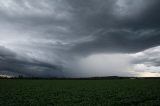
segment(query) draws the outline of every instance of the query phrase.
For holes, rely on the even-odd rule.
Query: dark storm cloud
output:
[[[96,52],[115,52],[133,53],[147,49],[152,47],[157,46],[160,44],[159,28],[160,24],[160,19],[159,21],[160,16],[158,12],[160,8],[159,6],[160,2],[156,0],[151,1],[147,0],[145,0],[141,6],[145,4],[147,5],[146,9],[138,11],[143,11],[140,14],[136,15],[136,13],[131,17],[127,16],[127,14],[132,14],[132,12],[134,13],[134,9],[129,11],[129,7],[127,8],[130,13],[122,14],[125,16],[118,16],[118,12],[116,16],[113,10],[115,6],[115,1],[110,1],[110,0],[103,2],[96,2],[96,4],[93,3],[94,0],[91,1],[93,2],[87,3],[91,5],[91,6],[85,5],[84,7],[83,5],[77,9],[78,8],[75,8],[77,16],[78,17],[80,15],[79,20],[84,29],[83,31],[88,31],[92,32],[100,30],[97,34],[93,36],[93,40],[85,42],[79,44],[72,48],[78,53],[81,53],[88,54]],[[74,3],[75,7],[82,3]],[[98,8],[97,4],[101,6]],[[96,5],[95,9],[93,6]],[[135,9],[137,8],[135,4]],[[132,5],[132,3],[128,5]],[[116,9],[120,9],[120,6],[119,8]],[[121,0],[124,1],[126,0]]]
[[[80,59],[84,56],[88,56],[92,54],[103,53],[134,53],[142,51],[146,49],[160,45],[160,20],[160,16],[159,12],[160,8],[160,1],[156,0],[96,0],[87,0],[85,1],[79,0],[22,0],[2,0],[0,3],[0,45],[3,45],[5,47],[0,47],[0,70],[5,71],[10,71],[31,76],[35,75],[40,76],[63,76],[67,75],[66,69],[63,67],[68,67],[73,66],[71,64]],[[8,47],[9,49],[3,48]]]
[[[17,74],[17,75],[21,74],[19,75],[32,76],[40,76],[45,77],[43,76],[52,77],[57,76],[62,77],[64,73],[62,71],[62,67],[55,65],[53,65],[49,63],[42,62],[38,60],[31,58],[27,58],[20,56],[19,55],[4,47],[0,46],[0,71],[1,69],[0,74],[2,70],[3,75],[5,72],[8,73],[13,72]]]
[[[152,47],[157,46],[160,44],[160,32],[158,31],[152,31],[147,34],[145,31],[139,31],[125,30],[112,30],[114,31],[105,32],[105,31],[100,34],[99,32],[99,35],[94,40],[86,42],[82,44],[76,45],[74,48],[74,50],[78,53],[91,54],[95,52],[99,53],[100,52],[104,52],[102,53],[108,52],[112,52],[117,53],[115,52],[128,53],[133,53],[141,51]]]
[[[159,5],[160,3],[156,0],[151,1],[149,0],[144,1],[140,6],[145,6],[145,3],[148,7],[143,10],[138,10],[141,11],[140,15],[133,14],[133,18],[128,18],[127,15],[128,13],[124,14],[124,16],[118,16],[118,13],[116,13],[116,10],[121,10],[119,9],[124,8],[122,12],[127,10],[134,13],[134,10],[125,7],[125,5],[132,5],[133,3],[124,4],[123,3],[124,7],[117,7],[117,0],[104,0],[96,1],[98,0],[77,1],[70,1],[72,0],[62,1],[58,0],[54,1],[47,0],[46,2],[38,1],[22,0],[24,1],[14,1],[15,4],[20,7],[23,11],[18,11],[17,13],[13,10],[10,12],[14,12],[12,14],[8,11],[1,10],[2,12],[1,18],[4,18],[4,20],[9,21],[15,24],[18,29],[29,31],[34,30],[41,33],[37,36],[43,36],[42,38],[46,39],[50,38],[55,40],[55,38],[60,39],[64,42],[71,39],[76,40],[80,38],[91,36],[92,40],[90,41],[86,40],[86,42],[73,43],[72,45],[75,46],[71,50],[79,52],[83,50],[87,53],[92,53],[100,51],[118,52],[135,52],[159,45],[159,33],[156,32],[159,31],[160,20],[159,22],[160,15],[157,13],[160,9]],[[140,36],[141,33],[148,31],[149,30],[157,30],[151,34],[154,36],[148,35]],[[31,9],[25,4],[28,3],[32,7]],[[66,30],[58,29],[58,27],[66,28]],[[97,31],[99,33],[92,34]],[[32,8],[35,12],[36,13],[32,12]],[[48,4],[45,7],[44,4]],[[23,12],[26,10],[26,13]],[[37,12],[37,10],[41,12]],[[126,0],[119,0],[124,1]]]
[[[144,10],[143,13],[142,12],[139,16],[135,16],[134,19],[130,20],[124,20],[124,22],[122,22],[125,27],[128,28],[128,27],[136,30],[141,29],[153,29],[151,28],[155,29],[160,27],[160,22],[159,17],[160,19],[160,14],[158,14],[160,9],[159,5],[160,3],[160,1],[156,0],[151,0],[153,1],[147,0],[143,0],[145,3],[144,4],[146,3],[150,6]]]

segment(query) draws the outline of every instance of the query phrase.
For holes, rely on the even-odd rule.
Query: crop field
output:
[[[114,80],[39,80],[11,79],[13,80],[7,79],[1,79],[0,82],[0,106],[160,106],[160,80],[158,79],[149,79],[139,80],[135,79],[131,80],[132,79]]]

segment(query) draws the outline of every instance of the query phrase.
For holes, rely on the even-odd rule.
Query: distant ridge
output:
[[[0,79],[39,79],[54,80],[105,80],[109,79],[107,80],[112,79],[160,79],[160,77],[127,77],[117,76],[113,76],[99,77],[81,77],[77,78],[65,77],[51,77],[47,78],[41,77],[25,77],[21,76],[15,77],[1,76],[0,75]]]

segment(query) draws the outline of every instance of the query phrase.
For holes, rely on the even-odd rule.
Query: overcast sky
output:
[[[159,15],[160,7],[160,0],[0,0],[0,75],[16,76],[19,75],[39,77],[80,77],[103,76],[128,76],[151,77],[160,77],[160,13]]]

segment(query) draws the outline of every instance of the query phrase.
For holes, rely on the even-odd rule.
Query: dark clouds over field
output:
[[[127,76],[160,76],[160,46],[160,13],[159,15],[160,7],[160,1],[156,0],[80,0],[15,0],[1,0],[0,3],[0,74],[13,75],[18,75],[20,74],[28,76],[38,76],[51,77],[56,76],[61,77],[100,76],[108,76],[112,75]]]

